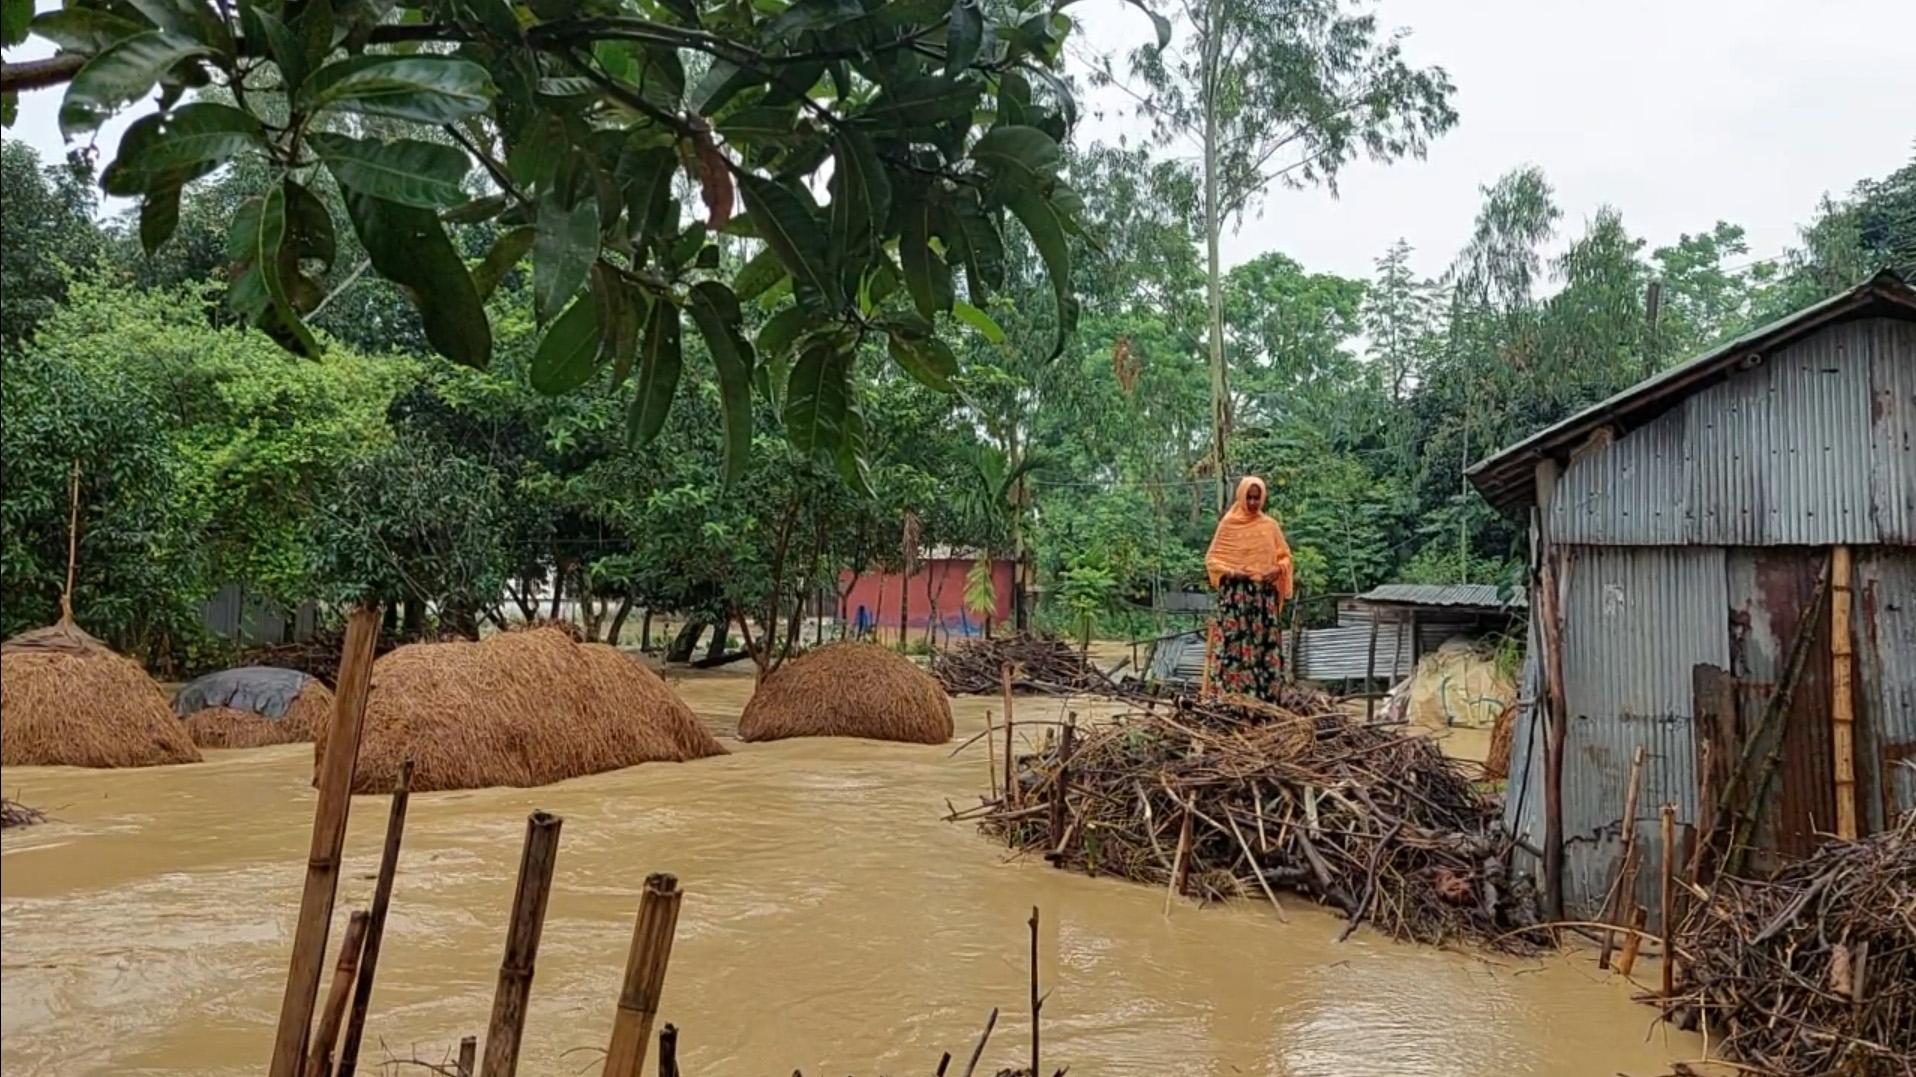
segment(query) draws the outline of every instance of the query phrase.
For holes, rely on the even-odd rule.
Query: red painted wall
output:
[[[915,628],[925,628],[931,615],[931,594],[938,589],[938,612],[941,628],[955,634],[983,634],[981,619],[964,608],[965,582],[976,561],[972,559],[933,559],[921,561],[918,571],[903,583],[909,586],[909,624]],[[866,624],[895,629],[899,625],[901,576],[891,572],[869,572],[859,575],[838,615],[847,624],[857,626],[862,606]],[[996,602],[995,622],[1007,623],[1012,617],[1013,564],[1006,558],[992,561],[992,573]],[[851,572],[842,573],[838,585],[840,592],[853,581]]]

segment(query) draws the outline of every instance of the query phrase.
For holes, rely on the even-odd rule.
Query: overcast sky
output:
[[[1916,156],[1916,0],[1383,0],[1377,6],[1381,23],[1411,30],[1406,50],[1415,63],[1445,66],[1455,84],[1459,125],[1433,145],[1427,160],[1349,166],[1336,199],[1322,191],[1277,191],[1224,247],[1229,262],[1280,249],[1310,268],[1364,277],[1387,245],[1401,236],[1418,248],[1414,263],[1427,275],[1441,272],[1467,238],[1483,186],[1514,166],[1537,164],[1554,184],[1568,233],[1605,204],[1617,207],[1631,231],[1658,246],[1724,219],[1747,228],[1752,259],[1773,257],[1789,245],[1824,193],[1843,195],[1858,179],[1882,177]],[[1143,16],[1113,0],[1074,6],[1085,30],[1081,52],[1128,51],[1152,32]],[[58,90],[25,95],[13,137],[28,139],[50,158],[64,152],[55,120]],[[1120,91],[1110,88],[1090,104],[1079,138],[1112,140],[1141,131]],[[121,120],[100,137],[103,164],[125,125]],[[7,54],[12,60],[51,52],[37,40]]]

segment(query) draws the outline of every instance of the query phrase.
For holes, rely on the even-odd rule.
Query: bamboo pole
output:
[[[535,811],[529,816],[511,914],[485,1046],[482,1074],[486,1077],[514,1077],[536,958],[554,871],[562,818],[543,811]]]
[[[1545,912],[1549,919],[1563,919],[1563,819],[1562,782],[1567,720],[1567,709],[1562,660],[1562,624],[1558,598],[1559,579],[1555,551],[1547,548],[1543,558],[1538,599],[1545,647],[1544,675],[1548,705],[1546,712],[1544,872],[1545,876]]]
[[[461,1077],[474,1077],[477,1052],[477,1036],[467,1036],[462,1038],[459,1048],[456,1072]]]
[[[1167,889],[1164,911],[1168,916],[1174,898],[1183,892],[1188,868],[1187,860],[1193,836],[1193,817],[1190,807],[1184,807],[1181,812],[1180,832]]]
[[[1059,770],[1053,791],[1050,807],[1050,827],[1049,836],[1050,854],[1054,859],[1062,854],[1065,838],[1067,803],[1070,781],[1070,762],[1075,749],[1076,727],[1076,713],[1071,713],[1064,728],[1059,749]]]
[[[375,645],[380,625],[380,609],[376,604],[358,607],[348,618],[326,754],[319,767],[318,790],[305,881],[295,930],[288,975],[270,1065],[270,1077],[296,1077],[300,1070],[322,973],[324,953],[336,895],[340,861],[350,806],[350,789],[360,741]]]
[[[1676,918],[1676,878],[1675,805],[1665,804],[1661,807],[1662,873],[1660,902],[1661,934],[1663,951],[1661,966],[1661,994],[1666,999],[1674,995],[1676,952],[1674,944]]]
[[[656,872],[645,880],[603,1073],[604,1077],[640,1077],[658,1008],[682,898],[675,876]]]
[[[392,796],[386,833],[350,1015],[338,1056],[337,1077],[353,1077],[376,973],[404,829],[414,765],[410,757],[402,763]]]
[[[347,1004],[351,997],[369,921],[368,912],[356,910],[351,913],[336,960],[334,975],[320,1018],[317,1031],[312,1040],[305,1071],[307,1077],[326,1077]]]
[[[1621,834],[1622,846],[1617,875],[1602,918],[1607,921],[1623,919],[1623,911],[1634,904],[1634,859],[1637,822],[1636,812],[1646,751],[1646,746],[1639,744],[1634,750],[1629,772]],[[1616,932],[1605,932],[1598,966],[1607,970],[1616,940]]]
[[[1030,1008],[1032,1023],[1030,1073],[1035,1077],[1040,1074],[1040,1016],[1043,1000],[1040,994],[1039,973],[1039,908],[1034,904],[1029,922],[1030,932]]]
[[[991,712],[986,709],[985,716],[986,727],[985,736],[985,754],[987,761],[990,786],[992,796],[997,799],[1000,795],[997,774],[995,730]]]
[[[1851,553],[1849,546],[1839,545],[1833,549],[1833,573],[1831,599],[1832,736],[1837,837],[1849,840],[1857,839],[1859,832],[1856,790],[1853,684],[1853,645],[1851,631],[1852,590]]]
[[[1015,806],[1022,805],[1022,788],[1015,768],[1013,682],[1012,665],[1007,662],[1001,667],[1001,673],[1006,734],[1004,764],[1007,802]]]
[[[678,1032],[675,1025],[668,1022],[659,1033],[659,1077],[680,1077],[676,1054]]]
[[[1617,970],[1625,979],[1629,979],[1636,960],[1647,919],[1647,909],[1639,904],[1634,906],[1634,911],[1630,923],[1632,930],[1625,935],[1621,953],[1618,960]]]

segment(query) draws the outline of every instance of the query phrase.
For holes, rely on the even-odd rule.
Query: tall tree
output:
[[[1381,32],[1374,15],[1358,11],[1350,0],[1185,0],[1180,18],[1183,34],[1176,48],[1140,49],[1131,56],[1132,68],[1151,88],[1148,110],[1161,134],[1194,137],[1201,151],[1202,233],[1205,245],[1213,440],[1213,461],[1220,509],[1228,496],[1230,411],[1220,240],[1225,224],[1257,208],[1271,184],[1334,186],[1341,169],[1361,154],[1383,162],[1425,153],[1429,140],[1455,124],[1450,79],[1440,67],[1414,68],[1402,55],[1403,32]]]
[[[0,234],[0,346],[18,346],[65,299],[69,274],[87,269],[103,247],[102,238],[91,217],[95,205],[90,178],[82,167],[70,162],[46,168],[32,147],[16,139],[0,140]]]

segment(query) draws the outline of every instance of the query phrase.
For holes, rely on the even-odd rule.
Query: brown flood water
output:
[[[1289,899],[1287,926],[1263,906],[1163,909],[1160,891],[1013,860],[970,827],[942,822],[947,802],[966,804],[986,781],[981,751],[820,739],[735,747],[733,756],[683,765],[653,764],[536,789],[415,795],[361,1068],[411,1055],[439,1063],[462,1035],[481,1032],[489,1009],[526,813],[540,807],[565,816],[556,879],[534,985],[522,1073],[594,1072],[610,1023],[642,879],[649,871],[675,871],[687,891],[660,1018],[681,1027],[681,1062],[695,1075],[927,1073],[946,1049],[964,1059],[992,1006],[1004,1008],[982,1072],[1024,1062],[1029,1042],[1026,917],[1040,906],[1045,1061],[1085,1075],[1352,1075],[1657,1074],[1702,1051],[1695,1037],[1667,1033],[1585,958],[1495,959],[1393,943],[1365,932],[1336,944],[1339,920]],[[4,925],[0,1065],[10,1077],[79,1073],[256,1074],[269,1054],[311,822],[310,745],[211,753],[205,765],[133,771],[8,768],[7,793],[49,811],[57,822],[6,834],[0,896]],[[386,808],[383,798],[356,798],[339,913],[368,901]],[[727,735],[750,689],[749,676],[722,673],[677,682],[690,703]],[[960,700],[960,736],[980,730],[987,700]],[[1060,704],[1030,701],[1022,716],[1055,715]]]

